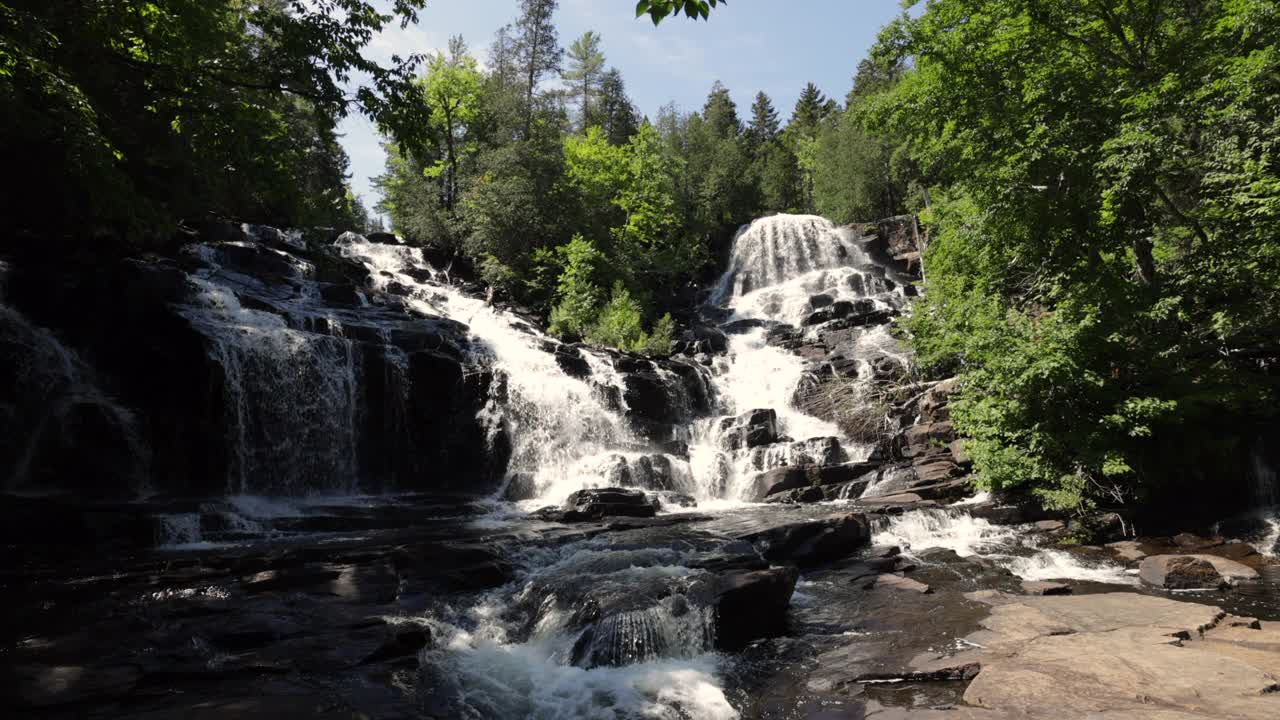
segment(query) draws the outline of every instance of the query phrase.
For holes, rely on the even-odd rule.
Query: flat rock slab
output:
[[[967,597],[992,605],[991,615],[982,623],[985,629],[965,639],[983,648],[953,656],[948,663],[977,662],[983,667],[963,696],[970,706],[1027,718],[1280,718],[1280,694],[1275,693],[1279,634],[1242,627],[1218,627],[1227,616],[1216,607],[1128,593],[1054,597],[1022,597],[982,591]]]
[[[1069,585],[1062,583],[1042,581],[1031,581],[1023,580],[1021,584],[1023,592],[1028,595],[1037,595],[1041,596],[1056,595],[1066,595],[1072,593],[1072,589]]]
[[[873,577],[865,582],[864,589],[879,589],[883,588],[901,591],[914,592],[920,594],[928,594],[932,592],[929,585],[895,574],[881,574]]]

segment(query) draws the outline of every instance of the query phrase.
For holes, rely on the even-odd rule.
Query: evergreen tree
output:
[[[592,31],[588,31],[572,42],[568,52],[569,66],[562,76],[569,88],[569,94],[578,98],[580,110],[580,129],[584,131],[598,120],[602,114],[593,112],[593,100],[602,94],[602,83],[604,75],[605,56],[600,49],[600,35]]]
[[[597,112],[599,120],[598,124],[603,128],[608,142],[614,145],[625,145],[639,129],[639,117],[634,105],[626,93],[624,82],[620,71],[612,67],[603,77],[601,84],[600,101]]]
[[[833,103],[825,98],[824,94],[811,81],[802,90],[788,125],[789,130],[813,137],[816,133],[819,124],[834,108]]]
[[[736,138],[741,131],[741,123],[736,111],[736,105],[732,99],[728,90],[720,81],[716,81],[713,85],[703,109],[703,117],[712,133],[719,138]]]
[[[752,118],[744,135],[749,149],[754,153],[776,138],[779,132],[779,121],[777,113],[768,95],[763,92],[758,92],[752,106]]]
[[[553,17],[558,5],[558,0],[522,0],[521,15],[515,24],[514,55],[524,86],[524,118],[523,137],[527,139],[530,135],[535,111],[535,94],[542,78],[559,73],[563,52],[558,43],[558,33],[553,21]]]

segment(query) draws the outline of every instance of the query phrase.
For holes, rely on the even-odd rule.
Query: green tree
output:
[[[612,67],[604,76],[601,85],[601,93],[599,109],[599,123],[603,128],[610,144],[619,145],[626,144],[639,129],[639,117],[634,105],[627,94],[621,72]]]
[[[514,62],[524,84],[523,126],[523,137],[527,139],[531,135],[533,120],[536,113],[535,95],[540,83],[545,77],[557,75],[560,71],[563,52],[558,43],[558,33],[553,21],[554,14],[558,6],[558,0],[521,0],[521,16],[516,20],[513,41]]]
[[[888,67],[911,58],[915,67],[890,92],[872,95],[862,110],[866,127],[883,128],[908,141],[912,159],[933,176],[935,203],[925,218],[932,230],[925,265],[930,289],[906,325],[924,363],[960,371],[965,391],[952,408],[984,487],[1028,489],[1056,508],[1133,501],[1237,468],[1250,423],[1274,415],[1275,381],[1267,369],[1280,353],[1273,340],[1280,331],[1280,224],[1280,122],[1280,24],[1275,3],[1258,0],[1215,0],[1186,4],[935,0],[917,18],[903,17],[884,31],[875,56]]]
[[[728,89],[717,80],[713,85],[703,109],[703,117],[713,135],[718,138],[737,138],[742,129],[740,120],[737,114],[736,105],[732,99]]]
[[[445,156],[438,164],[426,168],[426,175],[442,177],[442,195],[445,208],[450,211],[454,209],[459,193],[460,171],[460,157],[469,152],[468,146],[475,141],[467,136],[480,111],[482,78],[475,59],[468,55],[461,37],[450,39],[450,55],[438,54],[430,60],[424,85],[424,95],[430,114],[431,129],[444,140]]]
[[[572,42],[568,51],[569,65],[562,76],[569,88],[570,97],[578,97],[580,110],[581,128],[584,132],[590,125],[599,124],[600,112],[593,112],[593,100],[602,95],[602,85],[604,77],[605,56],[600,47],[600,35],[592,31],[588,31]]]
[[[559,336],[571,339],[581,338],[595,321],[603,298],[603,293],[597,282],[599,267],[605,258],[591,242],[580,235],[575,235],[570,242],[560,247],[558,253],[563,269],[557,282],[557,303],[550,316],[550,331]]]
[[[750,152],[755,153],[779,136],[779,121],[777,113],[768,95],[763,92],[758,92],[752,106],[752,118],[745,133],[745,139]]]

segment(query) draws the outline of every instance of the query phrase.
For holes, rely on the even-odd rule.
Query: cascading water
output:
[[[4,367],[18,396],[0,401],[0,429],[12,443],[0,456],[5,474],[4,491],[13,493],[46,492],[53,489],[66,489],[66,481],[90,480],[101,489],[114,481],[127,485],[109,489],[116,492],[143,494],[149,491],[145,481],[149,450],[139,439],[135,415],[103,392],[90,368],[48,330],[32,325],[22,314],[0,303],[0,367]],[[82,442],[96,443],[94,478],[66,478],[58,475],[79,471],[61,468],[59,458]],[[54,471],[51,477],[32,477],[37,471]]]
[[[875,267],[850,233],[817,216],[777,215],[760,219],[743,228],[735,238],[730,264],[710,299],[732,311],[727,327],[761,325],[731,336],[727,353],[715,361],[714,376],[723,411],[728,418],[758,408],[772,409],[777,415],[779,433],[792,443],[773,443],[763,448],[726,450],[725,433],[733,428],[722,418],[701,419],[690,430],[690,453],[697,482],[703,494],[741,500],[756,499],[752,478],[758,473],[783,466],[805,463],[825,464],[866,458],[872,448],[851,443],[833,423],[806,414],[795,407],[794,397],[807,371],[802,357],[769,343],[769,326],[799,327],[810,314],[838,303],[857,303],[866,312],[895,310],[905,302],[900,289],[883,277],[883,270]],[[855,329],[854,359],[859,367],[859,377],[872,375],[867,369],[872,357],[890,357],[904,367],[908,364],[883,329]],[[822,437],[837,451],[816,459],[808,450]]]
[[[229,455],[228,494],[304,495],[309,493],[354,494],[358,488],[356,458],[359,366],[352,341],[342,336],[341,322],[328,317],[326,334],[291,326],[289,316],[244,307],[233,288],[253,281],[221,267],[219,249],[198,244],[189,249],[211,266],[190,277],[195,289],[190,302],[178,312],[208,339],[208,350],[223,370],[223,390]],[[310,266],[286,253],[270,250],[286,264],[292,296],[283,301],[298,310],[297,323],[308,323],[307,309],[317,294]]]

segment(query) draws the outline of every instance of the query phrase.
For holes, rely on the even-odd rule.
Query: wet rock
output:
[[[693,508],[698,506],[696,498],[687,494],[676,492],[667,491],[665,492],[656,492],[652,494],[652,498],[657,501],[660,508]]]
[[[861,483],[864,488],[875,478],[878,465],[874,463],[850,463],[835,465],[810,465],[788,466],[767,471],[756,478],[753,498],[757,500],[766,500],[776,494],[803,488],[819,488],[825,486],[842,485],[852,494],[852,483]],[[816,501],[825,498],[825,492],[820,491],[815,494],[809,493]]]
[[[597,520],[607,516],[643,517],[654,517],[656,510],[643,491],[621,488],[581,489],[570,495],[564,506],[563,521],[569,522]]]
[[[537,496],[537,489],[535,479],[530,473],[516,472],[510,475],[502,492],[502,499],[513,502],[531,499]]]
[[[734,320],[721,326],[722,331],[728,335],[741,334],[747,333],[753,330],[770,327],[776,324],[771,321],[752,318]]]
[[[689,455],[689,446],[686,442],[678,440],[672,440],[663,443],[661,446],[664,453],[681,458],[687,459]]]
[[[800,572],[794,567],[778,567],[765,570],[727,573],[719,578],[717,590],[715,628],[716,648],[726,651],[738,651],[755,639],[782,635],[786,629],[786,614]]]
[[[826,293],[809,296],[809,306],[815,310],[833,305],[834,300],[832,296]]]
[[[881,574],[873,577],[868,581],[864,582],[863,588],[868,590],[875,589],[886,589],[910,592],[921,594],[931,594],[932,590],[929,585],[914,580],[897,574]]]
[[[416,654],[431,642],[431,632],[427,626],[416,625],[408,625],[392,626],[385,641],[375,651],[364,658],[359,664],[363,665],[414,658],[413,663],[416,667]]]
[[[1139,577],[1144,583],[1167,589],[1215,588],[1258,577],[1257,571],[1237,562],[1224,558],[1208,555],[1157,555],[1144,558],[1139,567]]]
[[[394,233],[388,232],[369,232],[364,237],[370,242],[384,244],[391,244],[396,245],[403,244],[402,239]]]
[[[36,709],[89,701],[99,701],[127,694],[141,679],[141,669],[132,665],[106,666],[60,665],[56,666],[20,665],[11,669],[18,709]]]
[[[803,568],[809,567],[850,555],[869,542],[870,536],[869,524],[865,516],[857,513],[848,513],[811,520],[800,521],[746,534],[742,538],[754,544],[765,558],[774,562],[791,562]]]
[[[1128,562],[1137,562],[1148,556],[1148,552],[1136,541],[1120,541],[1109,543],[1105,546],[1110,549],[1122,560]]]
[[[779,437],[776,413],[773,409],[755,409],[733,418],[726,418],[722,424],[723,433],[721,437],[722,449],[729,451],[751,448],[774,443],[779,441]]]
[[[1068,585],[1061,583],[1042,581],[1033,581],[1023,580],[1021,584],[1023,592],[1028,595],[1040,595],[1042,596],[1071,594],[1072,588]]]
[[[588,378],[591,374],[590,366],[578,348],[572,346],[560,345],[555,348],[553,355],[558,366],[569,376],[580,379]]]

